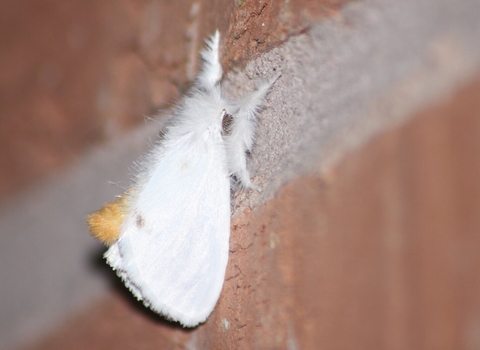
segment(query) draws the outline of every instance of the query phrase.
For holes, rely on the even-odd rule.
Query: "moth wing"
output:
[[[181,139],[165,147],[162,160],[152,169],[147,180],[133,197],[127,214],[123,223],[119,240],[110,247],[106,254],[107,260],[134,294],[156,312],[163,314],[187,326],[194,326],[206,320],[215,306],[223,285],[229,250],[230,220],[230,184],[226,167],[225,151],[221,137],[210,136],[196,144]]]

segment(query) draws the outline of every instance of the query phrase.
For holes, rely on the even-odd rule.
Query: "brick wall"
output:
[[[0,25],[4,52],[0,58],[0,230],[5,240],[1,246],[0,335],[2,347],[38,349],[153,349],[473,349],[480,348],[478,254],[480,234],[479,207],[480,63],[480,9],[476,1],[403,1],[318,2],[295,0],[280,2],[246,0],[227,3],[215,1],[169,3],[160,1],[136,2],[2,2]],[[269,76],[274,68],[283,71],[260,118],[257,144],[250,160],[254,181],[262,187],[262,193],[238,191],[234,197],[230,257],[224,289],[214,312],[205,324],[189,331],[154,314],[135,301],[101,259],[103,248],[88,235],[83,218],[129,185],[129,164],[148,148],[148,140],[158,132],[158,123],[145,123],[143,118],[161,108],[160,120],[196,74],[202,40],[216,28],[221,30],[226,89],[231,96],[253,89],[255,79]]]

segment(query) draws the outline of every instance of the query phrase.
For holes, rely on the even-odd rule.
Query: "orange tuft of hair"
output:
[[[117,240],[120,233],[120,227],[125,216],[125,211],[128,201],[128,194],[123,194],[113,201],[105,204],[101,209],[94,212],[87,217],[87,222],[91,235],[102,242],[107,245],[111,245]]]

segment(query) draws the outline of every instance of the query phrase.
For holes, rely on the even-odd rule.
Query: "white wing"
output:
[[[194,140],[188,135],[167,142],[164,146],[162,159],[153,168],[145,183],[141,184],[134,195],[126,217],[123,223],[119,240],[110,247],[106,254],[107,261],[125,282],[134,295],[155,311],[191,327],[206,320],[214,308],[221,291],[228,259],[230,227],[230,189],[224,145],[220,133],[207,130],[201,139]]]

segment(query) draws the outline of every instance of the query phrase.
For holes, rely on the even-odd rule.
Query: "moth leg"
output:
[[[220,35],[218,29],[206,42],[206,47],[201,53],[203,61],[203,65],[201,71],[198,76],[197,81],[197,86],[207,88],[211,88],[215,86],[221,79],[223,72],[220,62],[219,57],[219,49]]]
[[[246,164],[247,158],[247,152],[251,151],[254,143],[255,135],[255,131],[257,120],[257,116],[264,104],[266,95],[273,84],[281,74],[277,73],[271,80],[262,83],[258,86],[258,90],[252,93],[236,104],[234,110],[236,110],[233,116],[233,123],[231,127],[231,132],[226,141],[227,147],[227,153],[229,161],[229,172],[236,177],[242,187],[259,190],[256,186],[252,184]]]

